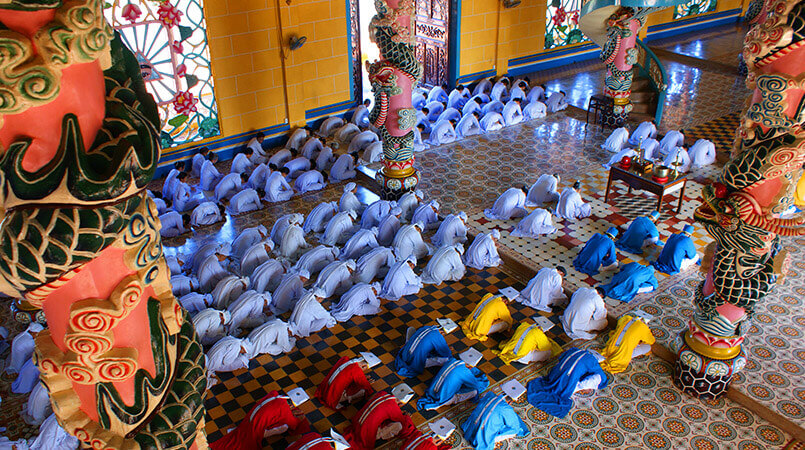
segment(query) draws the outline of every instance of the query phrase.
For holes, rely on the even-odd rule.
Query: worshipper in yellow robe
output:
[[[495,352],[507,365],[514,361],[524,363],[526,363],[543,360],[561,353],[561,347],[551,339],[535,324],[527,323],[521,323],[510,340],[500,344],[500,350]]]
[[[494,295],[490,293],[483,297],[472,313],[461,324],[462,329],[467,337],[481,341],[485,341],[488,335],[497,332],[509,329],[513,323],[505,298],[502,294]]]
[[[796,188],[795,195],[795,205],[800,209],[805,208],[805,174],[803,174],[798,181]]]
[[[616,329],[610,334],[610,338],[605,348],[600,351],[604,359],[600,364],[603,369],[611,373],[620,373],[626,370],[632,358],[648,353],[655,339],[649,327],[641,318],[628,315],[624,315],[618,320]]]

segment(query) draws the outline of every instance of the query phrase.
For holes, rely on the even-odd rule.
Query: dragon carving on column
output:
[[[166,449],[205,448],[203,396],[206,388],[203,352],[188,316],[172,295],[168,269],[163,257],[156,208],[144,190],[153,176],[160,153],[160,121],[156,104],[146,91],[137,60],[103,18],[103,0],[4,0],[0,6],[0,193],[2,220],[0,224],[0,292],[43,312],[49,328],[37,336],[34,359],[60,425],[90,449]]]
[[[378,45],[381,59],[372,63],[367,62],[367,68],[375,99],[375,103],[370,115],[370,120],[380,131],[384,151],[383,168],[377,172],[376,178],[381,187],[382,198],[396,199],[406,192],[414,190],[419,180],[417,171],[414,167],[413,143],[416,120],[416,111],[412,105],[412,91],[422,77],[422,65],[415,57],[415,37],[413,29],[414,0],[375,0],[377,13],[371,21],[369,29],[371,40]]]
[[[695,301],[696,312],[687,329],[675,343],[678,356],[674,377],[676,384],[686,392],[706,398],[717,397],[725,393],[733,377],[747,362],[741,345],[758,301],[762,301],[786,272],[789,262],[781,243],[781,236],[805,235],[805,216],[785,214],[793,203],[796,185],[802,174],[805,161],[805,104],[803,95],[805,86],[805,0],[766,0],[759,14],[757,24],[747,33],[743,54],[748,70],[747,85],[753,92],[738,130],[731,157],[716,182],[703,189],[703,204],[695,211],[695,217],[716,241],[708,250],[703,268],[707,273],[706,278],[697,289]]]

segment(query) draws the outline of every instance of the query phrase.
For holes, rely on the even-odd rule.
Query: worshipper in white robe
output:
[[[518,223],[516,227],[510,234],[515,237],[525,237],[538,238],[543,235],[553,234],[557,231],[552,222],[552,216],[550,212],[541,208],[537,208],[532,211]]]
[[[258,226],[245,229],[237,235],[231,245],[230,255],[237,259],[241,259],[244,253],[253,245],[264,240],[269,237],[267,228],[263,225],[258,225]]]
[[[309,135],[309,130],[305,128],[297,128],[291,135],[285,145],[285,149],[292,150],[299,150],[303,144],[307,139]]]
[[[354,283],[353,277],[356,267],[356,261],[351,259],[343,261],[335,261],[329,264],[322,270],[313,286],[313,291],[318,290],[317,295],[323,298],[329,298],[335,295],[340,295],[351,287]]]
[[[509,188],[497,198],[491,209],[484,210],[484,215],[491,220],[508,220],[514,218],[524,217],[529,212],[525,209],[526,193],[527,188]]]
[[[649,138],[642,141],[641,148],[644,154],[646,160],[651,161],[659,157],[659,142],[655,139]]]
[[[192,315],[211,306],[213,303],[213,298],[211,294],[202,294],[194,292],[191,292],[179,298],[179,303]]]
[[[251,156],[255,153],[248,147],[242,153],[238,153],[233,159],[230,169],[230,173],[236,173],[238,174],[249,173],[253,170],[254,166],[251,160]]]
[[[461,256],[465,253],[463,244],[454,244],[456,245],[442,247],[435,252],[423,271],[421,278],[422,284],[431,284],[438,285],[446,281],[458,281],[464,277],[466,270]]]
[[[508,91],[509,83],[508,79],[504,78],[494,84],[490,93],[490,97],[495,100],[500,101],[508,98]]]
[[[294,186],[296,191],[302,194],[323,189],[327,184],[322,173],[316,170],[309,170],[302,173],[296,178]]]
[[[413,270],[416,264],[415,258],[412,256],[406,259],[396,262],[389,270],[383,281],[380,297],[392,301],[398,301],[401,297],[418,293],[423,286],[421,279],[417,276]]]
[[[255,136],[251,138],[247,144],[247,148],[252,149],[252,154],[250,158],[252,162],[255,166],[266,163],[268,159],[268,155],[263,147],[263,143],[265,139],[265,135],[261,132],[258,132]]]
[[[285,231],[290,225],[301,225],[304,219],[304,215],[297,213],[292,213],[281,216],[272,227],[270,235],[271,240],[277,245],[280,245]]]
[[[602,149],[615,153],[619,152],[627,147],[629,136],[629,132],[628,127],[624,126],[613,130],[609,137],[606,139],[604,144],[602,144]]]
[[[333,116],[329,117],[322,122],[317,132],[320,136],[324,137],[328,137],[334,134],[340,127],[344,125],[344,121],[341,117]]]
[[[458,109],[447,107],[449,108],[444,109],[435,122],[437,123],[443,121],[452,121],[450,120],[458,121],[462,118],[462,114]]]
[[[670,130],[665,134],[663,138],[660,142],[660,154],[663,156],[667,155],[670,152],[677,147],[684,146],[684,137],[683,130]]]
[[[46,418],[52,414],[52,409],[50,401],[50,397],[47,389],[43,383],[37,383],[34,387],[24,405],[20,414],[24,422],[33,426],[38,426],[43,423]]]
[[[11,350],[11,355],[9,363],[6,368],[6,372],[10,374],[19,373],[26,361],[32,358],[35,345],[34,344],[36,335],[44,329],[42,325],[36,322],[28,323],[26,330],[20,333],[12,339]]]
[[[431,133],[431,125],[430,121],[428,117],[430,111],[426,106],[419,111],[417,111],[416,115],[416,119],[417,129],[421,125],[425,128],[421,131],[424,133]]]
[[[290,225],[285,231],[282,236],[280,244],[277,249],[277,252],[280,257],[290,260],[296,260],[301,253],[311,246],[306,242],[304,230],[298,225]]]
[[[359,230],[352,236],[348,240],[343,247],[339,255],[339,260],[346,260],[351,259],[356,260],[374,248],[380,246],[377,239],[378,231],[378,227],[371,227],[373,228]]]
[[[244,252],[240,262],[240,274],[243,276],[250,276],[258,266],[271,259],[270,254],[274,247],[273,241],[267,239],[256,243],[251,246]]]
[[[20,369],[17,377],[13,382],[11,388],[11,392],[17,394],[29,394],[39,382],[39,371],[33,360],[29,358],[24,363]]]
[[[320,245],[307,251],[303,254],[292,268],[295,271],[305,270],[312,275],[319,273],[325,267],[337,259],[339,252],[338,248],[334,247],[329,247],[322,245]]]
[[[380,301],[377,297],[381,290],[381,284],[377,282],[371,284],[363,283],[358,283],[353,286],[346,292],[341,297],[339,301],[331,306],[331,315],[339,322],[344,322],[357,315],[364,316],[377,314],[381,311],[380,306]]]
[[[347,149],[347,153],[351,153],[363,151],[365,149],[371,144],[375,142],[379,142],[379,138],[376,133],[370,130],[366,130],[359,133],[354,136],[351,140]]]
[[[521,107],[522,99],[516,98],[507,102],[502,112],[504,119],[505,124],[509,126],[521,123],[524,119]]]
[[[356,228],[353,221],[357,216],[355,211],[343,211],[334,215],[325,228],[324,232],[319,239],[322,244],[329,246],[341,245],[345,243],[354,232]]]
[[[455,119],[449,121],[444,121],[434,124],[428,139],[428,143],[431,145],[439,145],[453,143],[457,137],[454,127],[456,123]]]
[[[622,161],[624,157],[630,157],[633,161],[638,154],[636,150],[628,147],[623,149],[611,156],[607,164],[602,165],[606,168],[609,168],[614,165],[618,164]]]
[[[355,125],[351,123],[347,123],[339,128],[336,132],[334,137],[338,141],[346,144],[352,140],[355,136],[362,131]]]
[[[545,85],[538,85],[540,86],[535,86],[528,91],[527,95],[527,99],[529,103],[538,102],[544,102],[545,98]]]
[[[215,253],[227,256],[231,255],[231,244],[227,242],[220,243],[215,240],[206,241],[192,253],[186,262],[185,267],[189,269],[192,273],[199,273],[202,264],[207,257]]]
[[[426,114],[428,121],[433,123],[437,121],[440,114],[445,110],[446,104],[441,102],[437,102],[428,102],[425,108],[422,109],[422,112]]]
[[[481,114],[485,115],[491,112],[502,114],[505,107],[505,104],[499,101],[495,100],[484,105],[481,110]],[[505,125],[505,118],[504,123]]]
[[[214,224],[222,220],[225,215],[224,206],[217,204],[214,202],[203,202],[194,208],[191,214],[191,226],[206,226]]]
[[[420,110],[426,105],[427,101],[426,97],[423,93],[419,92],[414,92],[412,95],[412,105],[415,109]]]
[[[580,188],[580,182],[576,181],[572,187],[565,188],[560,195],[555,211],[555,215],[561,218],[569,220],[579,219],[587,217],[591,215],[591,206],[583,201],[579,192]]]
[[[290,317],[288,322],[289,328],[296,336],[307,337],[311,334],[319,331],[324,328],[329,328],[336,325],[337,321],[330,314],[320,303],[321,298],[315,291],[304,294],[296,304]]]
[[[580,339],[589,340],[596,337],[595,331],[603,330],[608,325],[606,305],[603,300],[602,291],[600,287],[595,289],[588,287],[584,287],[578,289],[572,296],[569,304],[560,319],[565,332],[571,339]]]
[[[420,152],[426,150],[431,146],[427,142],[423,141],[422,137],[422,133],[425,133],[426,128],[425,125],[420,123],[416,125],[413,129],[414,137],[414,144],[413,142],[415,152]]]
[[[564,91],[551,93],[548,97],[545,102],[547,108],[550,113],[554,113],[567,108],[568,104],[566,101],[566,95]]]
[[[310,274],[305,271],[301,270],[296,272],[290,272],[283,276],[279,284],[272,294],[272,301],[270,308],[275,315],[279,315],[291,310],[305,291],[304,284],[308,281]]]
[[[155,205],[157,209],[158,215],[166,214],[168,206],[166,202],[160,196],[162,195],[159,193],[154,193],[148,190],[148,195]]]
[[[29,444],[28,440],[24,439],[20,439],[13,441],[10,440],[5,436],[0,435],[0,450],[30,450]],[[0,427],[0,431],[4,431],[6,429],[4,427]]]
[[[325,171],[329,170],[332,166],[336,159],[330,146],[325,146],[319,153],[315,161],[316,165],[316,169],[320,171]]]
[[[247,177],[244,181],[242,173],[230,173],[222,178],[214,188],[214,197],[215,201],[220,202],[227,200],[237,193],[241,188],[244,182],[248,181]]]
[[[397,202],[397,207],[401,208],[402,214],[401,216],[403,221],[410,222],[414,212],[424,198],[424,193],[420,190],[414,190],[416,191],[404,193]]]
[[[466,102],[464,106],[461,111],[463,116],[471,115],[476,111],[479,115],[483,115],[482,105],[483,101],[478,97],[474,97],[467,102]]]
[[[218,282],[212,292],[214,307],[218,309],[225,309],[234,301],[239,298],[242,293],[247,290],[250,283],[249,277],[238,277],[233,275],[229,275]]]
[[[513,100],[518,99],[522,101],[524,101],[526,97],[526,94],[522,87],[516,85],[510,90],[509,97],[509,103]]]
[[[382,218],[389,214],[393,208],[397,206],[395,201],[381,200],[376,200],[367,207],[361,216],[361,228],[367,229],[378,226]]]
[[[312,136],[308,139],[302,147],[300,153],[301,156],[308,159],[312,161],[315,160],[319,152],[323,149],[324,145],[321,137]]]
[[[663,165],[672,169],[677,169],[679,173],[685,173],[689,171],[692,164],[690,155],[684,147],[676,147],[668,152],[667,156],[663,159]]]
[[[700,168],[714,163],[716,158],[716,150],[713,142],[705,139],[698,139],[688,151],[688,154],[691,160],[692,167],[696,168]]]
[[[199,203],[200,199],[196,192],[195,188],[191,187],[183,181],[187,178],[187,173],[181,173],[175,184],[172,202],[174,210],[181,213],[191,210]]]
[[[467,216],[464,211],[458,212],[460,213],[448,215],[440,225],[437,231],[431,239],[431,241],[436,248],[458,244],[462,244],[467,241],[467,230],[466,226]]]
[[[287,179],[296,179],[298,176],[307,171],[311,169],[311,161],[303,156],[299,156],[285,163],[282,167],[288,170]]]
[[[159,216],[159,220],[161,224],[160,235],[164,238],[176,237],[189,231],[191,219],[189,214],[182,215],[175,211],[169,211],[164,214]]]
[[[335,161],[330,169],[329,180],[331,183],[335,183],[347,180],[355,177],[357,173],[355,170],[355,166],[357,158],[357,154],[342,154]]]
[[[175,275],[170,278],[173,294],[177,297],[180,297],[199,288],[198,280],[194,277],[192,278],[185,275]]]
[[[384,278],[390,268],[396,261],[393,251],[389,248],[385,247],[378,247],[373,249],[364,255],[357,261],[355,274],[354,277],[356,282],[370,283],[376,278]]]
[[[377,141],[368,145],[363,151],[362,155],[359,159],[358,163],[362,165],[368,165],[373,163],[382,161],[384,153],[383,152],[383,145],[381,141]]]
[[[211,345],[226,336],[226,325],[231,321],[231,315],[228,311],[224,311],[208,308],[197,313],[192,319],[193,325],[202,345]]]
[[[177,167],[176,167],[171,169],[166,178],[163,184],[162,191],[162,195],[164,199],[172,199],[174,195],[174,191],[178,178],[179,174],[183,172]],[[181,163],[177,163],[178,166]]]
[[[419,222],[401,226],[394,239],[393,244],[394,252],[398,260],[404,260],[411,256],[417,259],[420,259],[432,253],[432,249],[422,238],[421,233],[424,228],[423,224]]]
[[[456,110],[461,110],[466,103],[468,98],[465,94],[466,90],[457,88],[452,90],[448,96],[448,107],[458,109]]]
[[[313,208],[305,220],[302,227],[305,233],[319,233],[323,231],[328,223],[339,210],[339,206],[337,202],[322,202]]]
[[[226,336],[215,343],[210,350],[206,352],[207,360],[207,371],[211,373],[226,372],[231,372],[239,369],[248,368],[253,351],[253,346],[248,339],[241,339],[231,336]]]
[[[32,450],[75,450],[80,448],[80,443],[79,439],[69,434],[61,427],[56,418],[56,414],[51,414],[40,426],[38,436],[30,442],[29,449]],[[24,450],[19,448],[16,450]]]
[[[209,159],[202,164],[199,186],[202,191],[212,191],[217,184],[223,177],[223,176],[214,165],[218,158],[216,154],[210,154]]]
[[[499,266],[502,262],[497,250],[497,240],[501,238],[499,230],[495,229],[488,233],[481,233],[477,235],[475,239],[469,247],[464,255],[464,261],[466,266],[479,270],[489,267],[494,267]]]
[[[382,246],[388,246],[392,244],[395,236],[401,226],[402,211],[399,207],[395,206],[380,221],[377,227],[377,243]]]
[[[541,119],[547,116],[547,108],[545,104],[539,101],[535,101],[533,102],[529,102],[522,111],[525,120]]]
[[[178,256],[174,255],[165,255],[165,259],[171,275],[177,275],[183,273],[182,266],[184,262],[180,257],[181,255]]]
[[[478,83],[473,90],[473,95],[477,95],[481,93],[487,93],[491,92],[493,86],[492,81],[493,80],[485,79],[478,82]]]
[[[650,121],[643,121],[632,133],[628,140],[628,142],[631,146],[636,147],[640,142],[650,138],[655,138],[657,134],[657,129],[654,120]]]
[[[412,224],[418,222],[423,224],[425,230],[430,230],[437,229],[440,223],[438,213],[440,205],[436,200],[432,200],[426,203],[421,204],[416,208],[411,219]]]
[[[208,293],[212,291],[220,280],[230,275],[226,269],[221,263],[226,260],[226,256],[216,253],[208,256],[202,263],[197,273],[198,274],[199,288],[202,293]]]
[[[551,312],[551,306],[556,305],[561,305],[567,302],[567,297],[562,288],[563,277],[567,275],[567,270],[560,265],[555,268],[549,267],[542,267],[538,272],[528,283],[515,300],[538,311]]]
[[[485,113],[479,123],[481,127],[485,133],[496,131],[501,129],[505,127],[505,122],[503,117],[500,113],[494,112]]]
[[[280,170],[271,172],[266,182],[265,189],[265,200],[269,202],[280,202],[289,200],[294,194],[293,190],[288,183],[286,178],[289,172],[287,168],[283,168]]]
[[[354,124],[359,127],[364,128],[369,126],[369,115],[370,113],[369,108],[371,104],[371,99],[366,99],[362,104],[356,107],[350,120],[350,122]]]
[[[264,354],[268,354],[275,356],[292,351],[296,343],[296,339],[292,334],[287,323],[276,317],[273,317],[263,324],[256,328],[248,335],[248,340],[253,344],[253,356]]]
[[[433,86],[429,92],[427,97],[427,101],[430,102],[436,101],[439,102],[447,102],[449,98],[447,93],[445,89],[446,85],[441,86]]]
[[[463,116],[458,122],[456,126],[456,133],[459,138],[464,138],[483,133],[479,122],[480,114],[476,112],[471,113]]]
[[[362,212],[364,206],[356,196],[357,190],[357,184],[353,182],[349,182],[344,186],[343,191],[338,203],[337,212],[354,211],[359,214]]]
[[[239,336],[242,330],[256,327],[267,321],[267,316],[263,313],[271,303],[271,295],[268,293],[261,293],[251,290],[243,293],[233,302],[227,308],[231,315],[231,319],[228,328],[230,336]]]
[[[278,170],[275,168],[280,168],[286,163],[298,155],[298,150],[280,149],[273,154],[269,159],[268,163],[268,167],[275,166],[274,170]]]
[[[547,174],[542,174],[534,184],[530,187],[526,196],[525,205],[531,207],[538,206],[542,206],[547,203],[558,201],[560,195],[556,188],[561,179],[560,175],[556,174],[551,175]]]
[[[285,267],[278,261],[273,259],[263,263],[255,269],[253,273],[249,276],[250,280],[250,284],[249,288],[259,292],[272,292],[276,289],[285,273]]]
[[[263,204],[260,198],[260,193],[254,189],[247,188],[234,195],[230,200],[227,210],[230,214],[235,215],[258,210],[263,209]]]
[[[204,163],[208,158],[209,152],[209,148],[205,147],[200,147],[191,160],[190,171],[194,177],[199,177],[201,174],[201,169]]]

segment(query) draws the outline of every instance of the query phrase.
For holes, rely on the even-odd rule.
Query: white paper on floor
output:
[[[335,446],[336,450],[344,450],[350,448],[348,441],[341,435],[333,429],[330,430],[330,435],[334,440],[336,445]]]
[[[413,397],[414,392],[410,386],[405,383],[400,384],[392,389],[392,393],[399,402],[404,403],[408,403]]]
[[[467,350],[459,355],[461,360],[468,364],[469,366],[474,367],[480,362],[483,356],[483,355],[472,347]]]
[[[360,354],[368,366],[369,368],[373,368],[381,363],[381,360],[374,354],[370,352],[360,352]]]
[[[452,433],[456,428],[456,426],[446,418],[442,417],[442,418],[430,424],[429,423],[429,427],[437,436],[443,440],[446,440]]]
[[[452,319],[448,318],[440,318],[436,320],[446,333],[450,333],[456,329],[458,328],[458,326]]]
[[[501,386],[504,393],[513,400],[517,400],[526,392],[526,388],[516,379],[513,379],[508,381]]]
[[[649,323],[650,321],[654,319],[654,316],[648,313],[641,309],[637,309],[633,314],[643,319],[645,323]]]
[[[297,407],[305,402],[310,399],[310,398],[303,388],[299,387],[288,392],[288,395],[293,404]]]
[[[543,331],[547,331],[556,325],[551,320],[546,317],[541,315],[538,315],[534,317],[535,324]]]
[[[509,300],[513,300],[517,298],[519,296],[520,292],[515,289],[514,288],[509,286],[502,289],[498,292],[506,296]]]

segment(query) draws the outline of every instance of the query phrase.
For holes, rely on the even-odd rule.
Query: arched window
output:
[[[158,103],[162,125],[162,146],[166,148],[180,145],[219,135],[218,111],[214,93],[202,0],[164,0],[160,2],[147,0],[109,0],[106,4],[105,14],[109,22],[121,35],[124,42],[134,53],[139,61],[146,87]]]
[[[546,25],[545,50],[581,42],[588,39],[578,28],[578,24],[581,5],[581,0],[551,0],[546,9]]]
[[[687,3],[683,4],[677,6],[674,12],[674,19],[678,19],[699,14],[715,11],[717,4],[717,0],[692,0]]]

